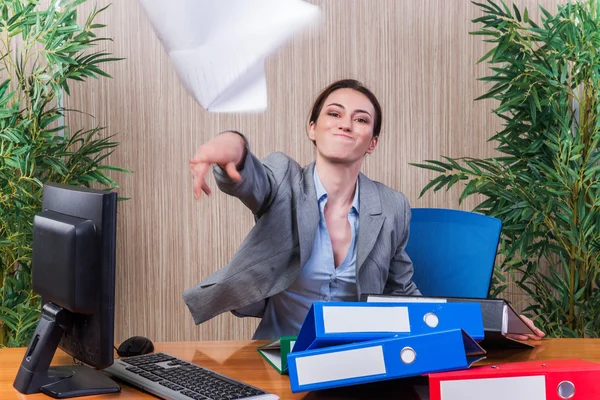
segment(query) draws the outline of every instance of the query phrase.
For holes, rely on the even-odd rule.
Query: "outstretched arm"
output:
[[[225,193],[238,198],[251,210],[253,214],[258,215],[270,198],[273,192],[272,186],[274,181],[273,171],[250,152],[247,142],[241,133],[233,131],[223,133],[200,147],[195,156],[189,161],[194,180],[194,195],[199,199],[203,191],[207,196],[212,192],[206,183],[206,174],[209,168],[213,167],[213,172],[219,189]]]

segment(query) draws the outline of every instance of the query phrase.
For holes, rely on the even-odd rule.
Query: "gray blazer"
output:
[[[267,299],[291,286],[310,257],[320,217],[313,177],[314,162],[303,168],[292,159],[281,153],[273,153],[261,162],[247,149],[247,154],[241,171],[242,179],[239,183],[231,180],[224,171],[216,167],[214,172],[219,188],[224,192],[239,198],[254,214],[256,223],[227,265],[183,293],[184,301],[189,308],[196,324],[206,321],[223,312],[241,310],[239,314],[261,316]],[[360,205],[356,268],[357,300],[362,293],[411,294],[420,294],[416,286],[411,280],[414,268],[404,249],[409,235],[410,207],[404,195],[380,183],[371,180],[361,173],[358,180]]]

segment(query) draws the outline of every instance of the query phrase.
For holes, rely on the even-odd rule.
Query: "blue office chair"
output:
[[[472,212],[437,208],[413,208],[409,239],[406,250],[414,265],[414,273],[413,280],[424,296],[459,297],[467,297],[484,298],[488,296],[502,224],[499,219]]]

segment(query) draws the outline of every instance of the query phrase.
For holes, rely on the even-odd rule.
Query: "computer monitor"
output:
[[[32,278],[33,288],[42,298],[42,314],[14,382],[14,387],[20,392],[26,394],[42,392],[54,397],[62,398],[116,392],[121,388],[101,371],[95,370],[110,366],[113,362],[114,336],[114,294],[116,247],[116,219],[117,193],[52,183],[48,183],[43,186],[42,211],[35,216],[33,226]],[[49,367],[57,346],[81,362],[74,365]]]

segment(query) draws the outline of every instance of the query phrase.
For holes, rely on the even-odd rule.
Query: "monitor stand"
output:
[[[103,372],[84,365],[74,365],[54,367],[49,367],[64,331],[63,326],[70,326],[72,313],[52,303],[45,303],[40,320],[24,357],[13,385],[20,393],[29,394],[42,392],[56,398],[65,398],[99,394],[113,393],[120,391],[120,387]]]

